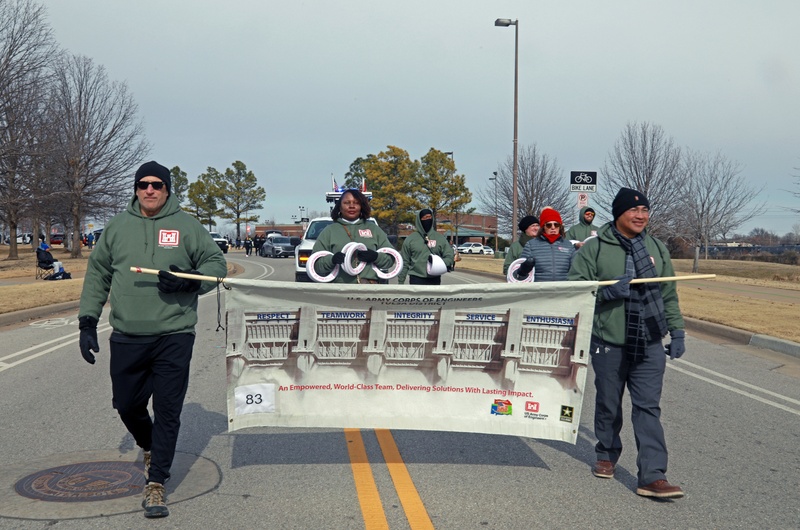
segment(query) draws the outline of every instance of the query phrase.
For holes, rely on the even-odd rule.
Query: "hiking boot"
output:
[[[149,470],[151,462],[151,451],[144,451],[143,454],[144,475],[145,481],[149,481]]]
[[[613,462],[606,460],[598,460],[593,467],[592,472],[595,477],[607,479],[613,478],[615,471],[615,465]]]
[[[661,498],[680,498],[684,496],[683,490],[678,486],[674,486],[664,479],[654,481],[654,482],[645,486],[639,486],[636,491],[637,494],[641,496]]]
[[[142,504],[145,511],[144,516],[148,518],[154,518],[165,517],[169,515],[169,511],[166,505],[166,495],[164,485],[153,482],[149,482],[144,489],[144,497]]]

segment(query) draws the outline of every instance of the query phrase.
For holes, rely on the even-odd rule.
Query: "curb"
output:
[[[18,311],[0,314],[0,326],[5,326],[47,317],[47,316],[64,311],[75,310],[79,309],[79,301],[72,301],[44,306]]]
[[[704,321],[693,318],[684,317],[687,330],[700,332],[731,340],[733,343],[752,346],[754,347],[771,350],[798,358],[800,358],[800,343],[795,342],[770,336],[751,332],[719,324]]]

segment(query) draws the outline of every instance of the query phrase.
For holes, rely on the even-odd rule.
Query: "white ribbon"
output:
[[[342,249],[342,251],[345,255],[345,260],[342,267],[345,272],[351,276],[356,276],[363,271],[367,264],[359,261],[355,267],[352,265],[356,252],[360,250],[367,250],[367,247],[363,243],[357,242],[348,242]]]
[[[339,270],[339,265],[335,265],[335,266],[330,274],[326,276],[319,275],[315,270],[315,263],[319,258],[332,255],[332,253],[328,251],[323,250],[312,253],[306,264],[306,271],[308,276],[314,281],[320,283],[327,283],[333,281],[338,276]]]
[[[534,278],[535,269],[532,269],[530,273],[527,277],[522,280],[518,279],[514,276],[516,272],[520,267],[526,260],[522,258],[516,260],[511,263],[508,269],[507,278],[507,283],[524,283],[533,282]]]
[[[443,260],[439,255],[429,254],[427,264],[427,274],[430,276],[440,276],[447,272],[447,267]]]
[[[391,279],[398,275],[402,268],[403,262],[401,255],[393,248],[388,247],[378,248],[376,252],[388,254],[395,259],[394,267],[385,273],[373,263],[372,266],[378,277],[382,279]]]

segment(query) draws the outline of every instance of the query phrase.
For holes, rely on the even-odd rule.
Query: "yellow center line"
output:
[[[385,429],[376,429],[375,432],[391,476],[411,529],[413,530],[434,529],[432,522],[422,501],[415,487],[390,431]]]
[[[380,530],[389,528],[388,523],[372,473],[361,434],[359,429],[344,429],[356,489],[366,530]]]

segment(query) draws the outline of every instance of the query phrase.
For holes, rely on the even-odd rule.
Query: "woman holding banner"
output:
[[[397,275],[403,265],[400,255],[392,246],[383,230],[373,221],[369,219],[371,210],[367,197],[357,189],[346,189],[337,201],[331,213],[334,222],[324,229],[317,239],[311,256],[306,266],[309,277],[318,282],[351,283],[388,283],[388,279]]]

